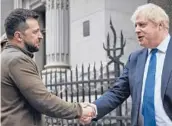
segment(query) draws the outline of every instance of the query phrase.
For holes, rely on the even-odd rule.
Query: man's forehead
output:
[[[26,22],[28,25],[29,26],[35,25],[39,25],[39,24],[38,20],[37,20],[33,18],[30,18],[26,20]]]
[[[40,28],[39,23],[36,19],[27,19],[26,22],[28,26],[28,28],[35,29],[36,30]]]
[[[138,15],[136,18],[136,19],[135,23],[140,22],[148,22],[148,21],[147,17]]]

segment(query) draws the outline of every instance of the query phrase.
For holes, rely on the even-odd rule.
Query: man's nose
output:
[[[139,26],[136,26],[135,29],[135,33],[139,33],[140,31],[140,30]]]
[[[42,39],[43,39],[43,35],[40,31],[39,38]]]

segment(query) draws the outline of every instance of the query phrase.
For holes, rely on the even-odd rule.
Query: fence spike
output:
[[[78,66],[76,64],[76,74],[75,72],[76,76],[76,81],[78,81]]]
[[[83,81],[84,79],[84,65],[82,63],[82,70],[81,75]]]

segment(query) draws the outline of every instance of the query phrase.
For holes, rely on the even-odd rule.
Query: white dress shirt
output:
[[[157,46],[158,52],[156,53],[157,61],[156,67],[155,82],[155,86],[154,97],[155,113],[156,126],[172,126],[172,122],[168,116],[167,115],[163,107],[163,105],[161,95],[161,85],[162,73],[164,62],[165,57],[169,41],[170,41],[170,35],[168,35],[161,43],[158,47]],[[147,75],[148,67],[151,55],[150,51],[152,50],[150,48],[148,51],[148,57],[145,65],[143,81],[142,90],[140,113],[141,116],[142,105],[144,93],[146,77]],[[143,117],[142,118],[143,120]]]

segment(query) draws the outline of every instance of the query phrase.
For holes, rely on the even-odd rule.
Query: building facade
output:
[[[134,30],[134,26],[130,20],[131,15],[138,6],[148,2],[153,2],[162,5],[171,15],[170,5],[170,1],[166,0],[162,3],[162,2],[142,0],[78,0],[2,0],[1,9],[2,14],[1,29],[1,36],[4,32],[3,25],[5,17],[12,9],[17,8],[23,8],[32,9],[38,12],[40,16],[40,25],[44,35],[44,39],[39,52],[35,53],[35,60],[40,68],[40,72],[41,70],[53,67],[68,68],[72,68],[78,65],[85,64],[83,65],[93,64],[94,62],[98,63],[102,62],[105,63],[109,60],[103,47],[103,43],[106,43],[108,32],[110,37],[110,42],[113,42],[113,37],[112,32],[110,28],[110,19],[116,31],[117,39],[118,43],[120,36],[121,29],[126,40],[126,45],[124,49],[124,54],[121,60],[125,63],[129,54],[134,50],[136,50],[140,48],[136,40]]]

